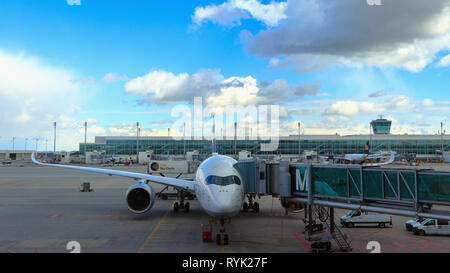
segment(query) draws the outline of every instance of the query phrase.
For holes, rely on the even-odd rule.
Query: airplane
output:
[[[345,154],[344,159],[345,161],[356,162],[361,162],[363,161],[369,156],[370,152],[369,150],[370,148],[369,142],[368,141],[365,145],[363,154]]]
[[[243,180],[240,174],[234,166],[238,162],[233,158],[215,153],[200,164],[193,180],[181,179],[156,176],[146,174],[115,170],[44,163],[37,161],[33,151],[31,158],[34,163],[42,166],[57,167],[106,174],[111,176],[113,175],[135,179],[140,179],[138,183],[130,187],[126,193],[126,203],[129,210],[136,214],[141,214],[150,210],[154,204],[155,198],[155,192],[150,185],[151,182],[173,187],[179,190],[194,193],[203,210],[215,220],[219,221],[221,226],[220,231],[216,236],[216,243],[220,245],[223,237],[223,242],[226,246],[229,241],[229,237],[225,229],[225,222],[238,213],[243,206],[245,198]],[[189,211],[189,202],[184,203],[184,199],[180,199],[181,203],[175,202],[174,207],[175,213],[180,208]]]
[[[174,212],[177,212],[180,208],[189,213],[189,202],[184,203],[184,199],[190,193],[194,193],[203,210],[215,220],[219,222],[221,227],[219,231],[216,235],[216,243],[220,246],[223,236],[223,245],[229,244],[229,237],[225,229],[225,222],[227,222],[240,211],[244,204],[245,196],[243,180],[239,172],[234,166],[237,162],[236,159],[216,153],[216,140],[213,136],[212,147],[212,156],[203,161],[197,169],[195,176],[193,180],[156,176],[147,174],[87,167],[42,163],[37,161],[33,152],[30,157],[34,163],[42,166],[57,167],[106,174],[111,176],[115,175],[139,180],[139,182],[128,189],[125,196],[127,206],[130,211],[136,214],[141,214],[147,212],[153,207],[155,199],[155,192],[149,184],[152,182],[173,187],[180,191],[179,199],[180,203],[175,202],[173,206]],[[213,134],[215,137],[215,130],[214,113],[213,116]]]
[[[370,146],[368,140],[365,145],[363,154],[346,154],[342,157],[336,157],[336,161],[340,163],[345,163],[360,164],[363,166],[373,167],[387,165],[393,163],[395,159],[395,152],[391,151],[387,153],[385,152],[380,152],[372,154],[370,152]],[[368,161],[371,163],[366,163]]]

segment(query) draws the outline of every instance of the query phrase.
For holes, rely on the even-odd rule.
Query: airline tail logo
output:
[[[369,154],[370,146],[368,141],[365,145],[364,152],[364,154]]]

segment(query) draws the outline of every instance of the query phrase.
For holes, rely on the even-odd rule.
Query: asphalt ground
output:
[[[137,181],[129,179],[85,172],[37,166],[26,163],[15,164],[11,167],[0,167],[0,252],[21,253],[68,253],[67,244],[72,241],[78,242],[81,248],[81,252],[90,253],[182,252],[197,253],[303,253],[311,251],[310,242],[305,239],[304,211],[286,215],[277,198],[266,196],[259,199],[260,213],[242,212],[232,219],[226,228],[230,238],[230,245],[220,246],[212,242],[206,243],[202,241],[201,225],[209,223],[209,218],[196,200],[190,200],[190,213],[182,211],[174,213],[172,206],[175,200],[157,200],[150,212],[142,215],[135,215],[128,211],[125,204],[125,191]],[[380,242],[381,252],[402,252],[406,253],[427,252],[439,252],[450,253],[450,237],[442,236],[416,236],[405,230],[404,224],[409,218],[400,216],[393,216],[394,225],[383,229],[372,227],[342,228],[352,241],[353,252],[370,252],[366,245],[372,241]],[[146,168],[141,166],[113,167],[118,169],[145,173]],[[80,192],[79,187],[84,182],[91,182],[92,192]],[[335,209],[336,222],[347,211]],[[151,184],[155,191],[161,190],[163,186],[156,184]],[[332,252],[341,252],[333,241]],[[218,229],[213,225],[213,233]]]

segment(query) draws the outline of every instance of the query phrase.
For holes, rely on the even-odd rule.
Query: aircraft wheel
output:
[[[243,210],[244,212],[248,212],[249,207],[247,203],[248,202],[244,202],[243,206]]]
[[[173,208],[175,213],[177,213],[179,210],[179,206],[178,202],[175,202]]]
[[[219,245],[221,244],[221,236],[222,235],[218,234],[216,236],[216,244]]]
[[[185,212],[189,212],[190,207],[190,203],[188,202],[187,202],[184,207]]]
[[[224,245],[228,245],[229,241],[229,239],[228,234],[224,234]]]
[[[256,201],[253,206],[253,208],[254,212],[258,213],[259,211],[259,205]]]

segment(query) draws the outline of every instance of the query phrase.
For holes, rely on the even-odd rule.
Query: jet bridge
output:
[[[368,211],[415,217],[421,217],[450,220],[450,172],[440,172],[429,169],[384,168],[372,167],[365,167],[357,165],[320,165],[291,163],[283,161],[267,161],[255,159],[241,160],[235,165],[243,177],[245,192],[252,197],[259,195],[271,195],[291,203],[297,203],[347,209],[360,209],[364,211]],[[438,205],[442,208],[449,207],[447,211],[433,209],[433,205]]]
[[[244,203],[244,212],[250,207],[255,211],[259,211],[259,205],[252,200],[257,196],[264,195],[271,195],[279,198],[286,211],[292,206],[296,208],[304,207],[306,225],[307,229],[305,234],[310,241],[313,237],[314,225],[316,217],[327,226],[331,236],[343,252],[352,250],[348,236],[335,225],[334,208],[367,211],[386,214],[439,219],[450,221],[450,172],[439,172],[429,169],[384,168],[368,167],[353,165],[320,165],[291,163],[283,161],[269,161],[254,159],[239,160],[235,167],[240,173],[243,180],[245,192],[250,203]],[[439,210],[433,209],[434,204],[443,209]],[[328,207],[328,211],[324,207]]]

